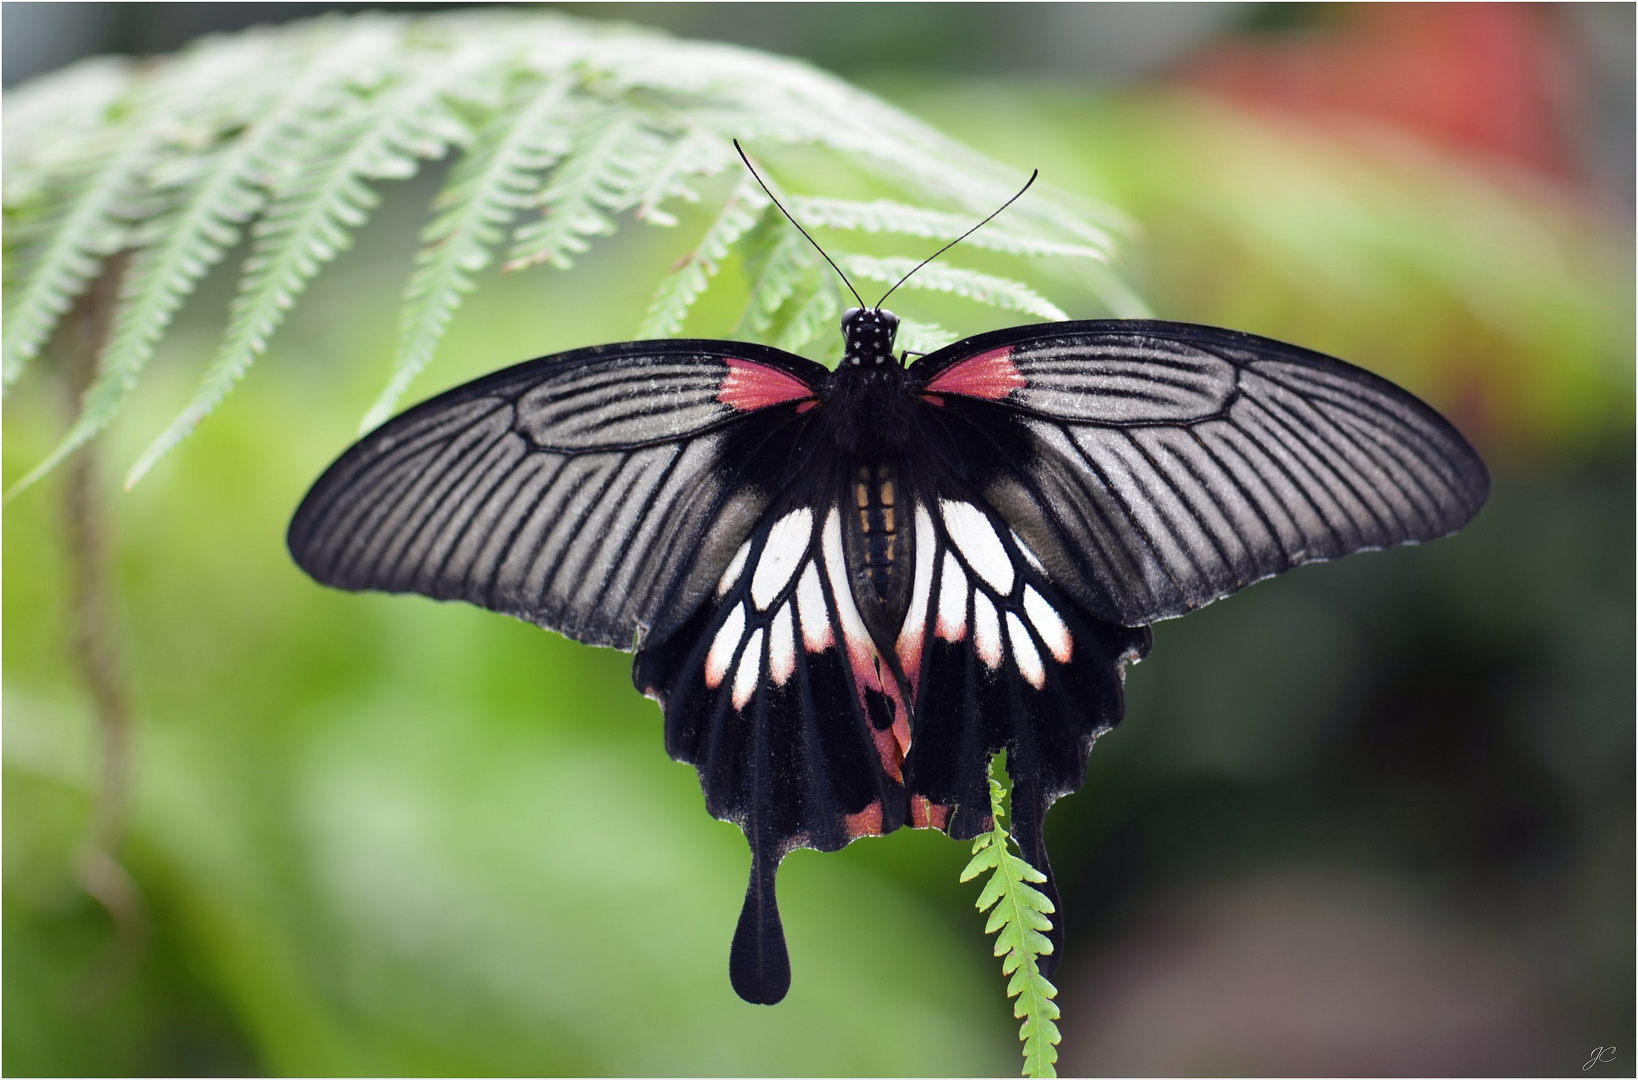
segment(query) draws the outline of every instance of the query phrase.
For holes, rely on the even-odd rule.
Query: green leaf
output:
[[[736,185],[719,214],[696,247],[661,283],[650,306],[647,317],[638,332],[638,338],[660,338],[680,333],[689,310],[706,289],[739,239],[756,224],[762,213],[771,204],[751,177],[747,176]]]
[[[882,199],[866,202],[834,198],[800,196],[792,198],[791,213],[808,228],[817,226],[876,234],[889,233],[946,241],[955,240],[982,220]],[[1102,245],[1076,244],[1015,233],[991,222],[962,240],[962,245],[1027,256],[1057,256],[1108,262],[1113,246],[1106,236]]]
[[[617,227],[612,215],[635,205],[640,198],[644,178],[658,163],[667,147],[663,136],[651,128],[642,113],[605,105],[576,134],[572,151],[565,157],[539,199],[544,215],[515,229],[510,256],[504,267],[509,272],[544,263],[568,270],[575,255],[589,250],[588,236],[611,235]]]
[[[12,495],[27,487],[100,432],[118,414],[174,315],[199,280],[240,238],[242,225],[264,207],[271,176],[286,163],[293,148],[343,105],[348,70],[391,46],[390,35],[375,22],[359,22],[300,77],[285,83],[258,120],[245,132],[205,153],[167,160],[172,175],[192,175],[176,208],[152,220],[142,231],[158,241],[139,250],[123,283],[120,303],[93,382],[86,392],[74,424],[51,454],[12,488]]]
[[[1053,1077],[1061,1035],[1054,1021],[1061,1015],[1054,999],[1058,990],[1039,971],[1038,957],[1051,953],[1053,944],[1043,935],[1052,925],[1049,915],[1055,910],[1050,900],[1028,882],[1043,883],[1047,876],[1012,851],[1016,845],[1002,823],[1005,815],[1005,787],[992,775],[999,768],[1004,772],[1004,753],[991,761],[992,828],[974,839],[973,857],[960,876],[964,883],[987,871],[992,872],[975,905],[981,911],[990,911],[984,933],[997,935],[993,955],[1002,958],[1002,974],[1008,976],[1007,997],[1015,999],[1014,1016],[1024,1020],[1019,1036],[1023,1043],[1024,1075],[1030,1077]]]
[[[750,292],[735,334],[766,341],[785,306],[802,289],[804,278],[810,277],[818,259],[809,242],[783,219],[768,216],[763,227],[746,239],[745,270],[751,277]]]
[[[826,342],[830,347],[827,356],[841,346],[838,330],[841,307],[836,282],[815,264],[811,287],[800,289],[787,306],[783,328],[773,342],[776,347],[795,353],[817,338]]]
[[[76,169],[61,176],[58,203],[40,214],[38,223],[29,231],[34,243],[8,260],[20,265],[15,273],[8,267],[0,358],[0,381],[9,388],[48,340],[61,317],[100,271],[103,259],[123,248],[128,235],[139,175],[157,153],[152,128],[134,125],[104,133]]]
[[[363,419],[361,430],[373,428],[388,417],[408,385],[431,358],[465,292],[473,288],[473,275],[490,264],[492,249],[503,240],[507,226],[538,189],[542,173],[568,151],[580,109],[567,79],[525,83],[482,129],[472,150],[460,161],[434,205],[441,211],[423,233],[424,242],[406,292],[399,347],[388,384]]]
[[[267,342],[313,277],[351,243],[352,232],[362,226],[381,198],[365,181],[413,176],[421,160],[437,157],[469,134],[444,99],[450,83],[468,74],[479,56],[463,50],[417,80],[377,88],[366,96],[355,96],[327,120],[326,129],[311,134],[312,147],[303,156],[295,146],[289,149],[296,168],[255,230],[255,241],[231,309],[229,328],[196,393],[180,415],[142,453],[125,478],[128,489],[220,403],[266,347]]]
[[[935,262],[922,267],[902,283],[901,288],[949,293],[991,306],[1018,311],[1054,321],[1065,321],[1069,316],[1024,283],[947,264]],[[862,255],[847,255],[835,258],[843,270],[856,279],[861,278],[895,284],[917,266],[917,260],[902,257],[880,258]]]
[[[673,140],[661,156],[633,186],[637,218],[658,226],[675,227],[679,220],[662,207],[673,198],[694,204],[700,200],[700,194],[686,182],[685,177],[715,175],[737,161],[728,141],[714,131],[694,129]]]
[[[680,226],[674,207],[705,197],[695,179],[737,168],[730,137],[770,155],[763,175],[779,192],[780,148],[805,147],[828,168],[852,169],[892,197],[849,200],[794,197],[790,203],[824,227],[927,242],[955,235],[1017,189],[1013,173],[825,73],[771,56],[607,24],[590,24],[543,11],[476,7],[438,14],[333,16],[204,39],[173,57],[91,62],[7,92],[4,140],[4,384],[19,377],[112,254],[131,251],[93,387],[68,435],[27,480],[38,478],[118,417],[186,301],[247,231],[253,240],[221,338],[192,401],[131,467],[133,483],[234,389],[323,268],[343,249],[382,196],[379,180],[411,176],[424,161],[450,154],[450,172],[408,278],[392,370],[364,425],[382,421],[435,352],[460,301],[505,244],[507,267],[565,266],[629,214],[651,225]],[[742,256],[749,286],[740,326],[749,337],[834,358],[841,285],[785,223],[764,217],[765,197],[742,184],[694,244],[692,256],[660,285],[643,332],[677,334],[704,292],[742,279],[719,271]],[[1104,263],[1117,213],[1037,189],[971,242],[1024,259],[1054,258],[1056,276],[1135,309]],[[1021,282],[935,264],[906,287],[942,291],[1042,317],[1063,315]],[[891,251],[884,257],[846,256],[862,278],[895,278],[913,263]],[[905,348],[926,352],[955,338],[949,329],[910,322],[901,330]]]
[[[960,335],[949,331],[936,323],[923,323],[901,317],[898,334],[898,345],[902,348],[913,352],[930,353],[960,339]]]

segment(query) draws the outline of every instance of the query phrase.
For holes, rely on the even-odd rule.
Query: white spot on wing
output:
[[[952,540],[967,562],[977,574],[1001,595],[1010,595],[1013,586],[1014,569],[1000,538],[984,513],[970,503],[943,500],[941,504],[941,513]]]
[[[921,644],[927,619],[936,554],[935,546],[936,542],[931,518],[925,507],[917,506],[915,514],[915,569],[911,600],[896,648],[901,661],[907,668],[919,667]]]
[[[1035,554],[1016,531],[1012,530],[1012,537],[1016,545],[1023,556],[1035,570],[1044,574],[1046,573],[1043,565]]]
[[[786,601],[778,610],[773,619],[770,630],[769,649],[769,659],[770,673],[776,684],[782,685],[793,675],[795,664],[795,648],[792,609],[792,601]]]
[[[974,646],[981,660],[992,670],[999,668],[1002,662],[1003,656],[999,618],[995,607],[984,593],[974,590]]]
[[[1032,587],[1026,587],[1023,599],[1024,611],[1058,663],[1068,663],[1072,655],[1072,637],[1067,627],[1051,605]]]
[[[737,581],[743,570],[749,551],[750,543],[748,539],[740,546],[720,580],[717,592],[719,598],[725,595]]]
[[[765,610],[777,599],[794,573],[800,561],[807,552],[812,534],[813,515],[810,509],[802,508],[785,515],[772,526],[759,556],[750,587],[751,596],[758,610]]]
[[[811,561],[806,567],[798,581],[797,596],[798,611],[805,648],[811,652],[819,652],[832,646],[835,640],[816,567]]]
[[[943,563],[936,634],[949,642],[960,642],[966,635],[968,585],[966,576],[952,553],[946,551]]]
[[[755,692],[760,672],[762,652],[763,629],[758,627],[749,637],[735,673],[732,691],[732,700],[735,709],[743,709]]]
[[[853,598],[843,553],[839,512],[833,507],[826,519],[822,536],[822,553],[845,643],[857,677],[869,683],[873,681],[866,676],[872,666],[874,650]]]
[[[1039,654],[1023,622],[1015,612],[1009,611],[1006,615],[1006,622],[1008,639],[1016,663],[1023,677],[1038,690],[1044,688],[1045,676],[1044,668]]]
[[[714,638],[705,662],[705,679],[708,686],[714,689],[722,683],[745,628],[746,616],[744,605],[738,604],[722,625]]]

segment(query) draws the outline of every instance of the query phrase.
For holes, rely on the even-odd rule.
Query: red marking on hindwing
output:
[[[797,377],[768,366],[730,357],[726,362],[730,372],[720,386],[717,400],[738,410],[748,412],[787,402],[810,399],[814,396],[814,389]]]
[[[853,668],[861,712],[869,716],[866,691],[877,691],[885,697],[894,718],[886,728],[872,728],[872,737],[885,773],[896,782],[903,783],[902,766],[911,746],[911,735],[908,719],[908,712],[897,682],[892,675],[881,670],[872,648],[867,657],[854,657]]]
[[[913,699],[919,690],[919,679],[921,671],[923,628],[918,626],[913,629],[907,626],[895,648],[902,668],[910,684],[910,689]]]
[[[870,804],[860,812],[843,816],[848,837],[852,839],[868,835],[882,835],[882,806],[879,800]]]
[[[945,805],[933,804],[924,796],[913,796],[910,800],[911,816],[911,827],[916,828],[935,828],[942,831],[946,829],[951,808]]]
[[[943,404],[936,400],[936,395],[948,393],[991,400],[998,400],[1006,397],[1011,391],[1025,387],[1027,382],[1010,358],[1014,346],[1007,346],[984,352],[954,365],[939,374],[926,386],[923,397],[935,404]]]
[[[927,384],[927,393],[961,393],[971,398],[984,398],[996,402],[1029,384],[1012,360],[1012,346],[1002,346],[942,370],[937,378]]]
[[[903,755],[900,743],[893,726],[881,729],[872,728],[872,737],[885,773],[897,783],[903,783],[902,768]]]

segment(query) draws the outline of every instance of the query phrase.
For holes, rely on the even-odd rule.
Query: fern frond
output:
[[[61,176],[63,164],[79,152],[87,138],[106,129],[110,112],[131,92],[135,64],[121,57],[98,57],[84,60],[6,93],[3,136],[0,140],[0,182],[4,183],[6,208],[24,205],[40,197]]]
[[[751,280],[750,291],[734,334],[759,341],[766,341],[784,306],[802,287],[804,278],[810,277],[818,261],[807,241],[781,218],[769,217],[761,230],[746,241],[745,268]]]
[[[696,127],[674,139],[658,160],[651,165],[645,177],[640,177],[632,192],[636,205],[636,218],[658,226],[671,227],[678,224],[678,219],[663,208],[663,204],[673,199],[694,203],[699,201],[700,194],[685,181],[687,177],[715,175],[736,161],[730,143],[716,132]]]
[[[997,935],[993,955],[1002,958],[1002,973],[1009,977],[1007,996],[1015,999],[1014,1016],[1023,1021],[1020,1030],[1025,1065],[1021,1074],[1028,1077],[1056,1077],[1054,1066],[1061,1035],[1055,1022],[1060,1016],[1055,986],[1040,973],[1038,958],[1054,950],[1044,932],[1051,929],[1052,901],[1032,885],[1046,882],[1046,876],[1012,851],[1013,839],[1003,824],[1005,788],[993,775],[999,760],[1004,771],[1004,758],[1000,755],[991,761],[989,785],[992,810],[992,828],[973,840],[973,856],[959,877],[967,883],[988,870],[990,875],[975,905],[980,912],[991,911],[984,933]]]
[[[102,259],[126,247],[138,222],[144,226],[138,241],[159,235],[161,220],[175,206],[175,199],[156,198],[147,181],[152,172],[197,173],[195,141],[244,122],[245,110],[254,116],[263,110],[267,89],[236,99],[219,99],[219,86],[229,74],[249,63],[265,65],[274,77],[257,86],[280,85],[275,78],[285,73],[291,48],[263,36],[249,35],[221,49],[199,48],[171,68],[138,80],[129,98],[114,111],[125,113],[91,136],[82,158],[91,165],[80,187],[66,177],[62,185],[68,193],[61,219],[46,230],[37,255],[22,255],[21,288],[8,290],[0,377],[8,386],[42,347],[62,314],[96,274]],[[123,399],[123,375],[99,376],[99,401],[112,401],[114,410]],[[208,250],[195,236],[175,238],[178,249]],[[157,299],[144,307],[151,320],[167,306]],[[375,27],[361,20],[347,37],[351,39]],[[93,433],[108,422],[93,416]],[[192,289],[191,283],[177,282],[183,296]],[[170,262],[177,270],[187,266],[186,258]],[[160,274],[158,292],[168,291]],[[98,144],[108,145],[106,153],[97,153]],[[275,129],[261,122],[258,131]]]
[[[255,124],[207,153],[167,159],[170,174],[191,177],[173,209],[148,223],[140,232],[158,242],[139,249],[124,281],[107,344],[100,356],[97,375],[86,392],[73,425],[49,456],[12,488],[12,494],[25,489],[105,428],[118,414],[169,323],[197,283],[240,238],[242,225],[264,208],[271,172],[286,167],[293,149],[343,103],[348,69],[391,47],[391,35],[379,24],[359,21],[299,77],[288,82]]]
[[[401,324],[400,343],[389,382],[363,419],[361,430],[369,430],[387,418],[412,379],[428,363],[464,293],[473,288],[473,275],[487,266],[512,220],[538,190],[541,174],[568,150],[579,110],[568,79],[524,82],[503,108],[497,110],[480,132],[472,150],[457,165],[434,205],[441,211],[423,233],[424,242],[406,292]]]
[[[539,200],[543,205],[543,216],[516,229],[505,270],[509,272],[544,263],[568,270],[574,255],[590,250],[587,237],[612,234],[617,229],[612,215],[630,207],[640,199],[644,181],[667,147],[663,136],[649,127],[643,115],[607,106],[576,136],[576,146],[556,170]]]
[[[961,236],[980,220],[883,199],[866,202],[832,198],[793,196],[791,211],[804,225],[877,234],[885,233],[948,241]],[[992,223],[966,237],[962,245],[1027,256],[1055,256],[1108,262],[1108,247],[1065,243],[1051,239],[1028,236],[997,227]]]
[[[898,332],[898,344],[901,349],[923,353],[929,353],[959,340],[960,336],[935,323],[923,323],[901,317]]]
[[[351,98],[348,110],[332,118],[325,133],[318,134],[254,231],[255,241],[232,306],[228,331],[191,401],[174,421],[146,448],[128,472],[125,483],[128,489],[215,409],[261,353],[299,295],[323,267],[351,244],[352,232],[362,226],[381,199],[366,181],[413,176],[423,159],[436,158],[469,133],[444,100],[448,85],[468,73],[476,57],[462,52],[450,58],[443,70],[425,74],[425,78],[377,89],[369,96]]]
[[[949,293],[991,306],[1030,314],[1053,321],[1063,321],[1069,318],[1066,313],[1023,283],[935,261],[921,268],[903,284],[902,288]],[[894,284],[917,265],[917,260],[903,257],[880,258],[861,255],[845,255],[836,260],[850,276]]]
[[[149,130],[130,130],[110,137],[106,152],[92,156],[81,176],[60,180],[65,197],[57,207],[41,212],[30,250],[16,253],[17,266],[5,291],[3,342],[0,346],[0,382],[9,388],[48,340],[61,317],[100,270],[103,259],[123,248],[128,232],[129,205],[136,196],[137,177],[155,153]]]
[[[841,309],[838,287],[827,266],[822,271],[815,262],[809,285],[799,290],[787,307],[782,330],[774,342],[775,346],[795,353],[817,337],[829,344],[825,358],[834,360],[842,342],[836,328]]]
[[[133,63],[97,62],[7,92],[4,143],[4,341],[0,348],[0,383],[16,379],[111,254],[131,251],[100,373],[68,438],[33,477],[105,427],[118,412],[189,295],[246,230],[254,238],[225,332],[192,403],[132,467],[133,481],[233,388],[314,278],[376,205],[375,180],[412,175],[422,162],[459,147],[406,285],[392,372],[364,423],[380,422],[436,350],[458,304],[500,251],[511,269],[545,262],[564,267],[627,214],[653,225],[678,226],[674,207],[703,197],[696,180],[735,167],[730,137],[774,154],[763,174],[777,186],[778,148],[802,145],[882,184],[891,200],[793,200],[809,220],[833,229],[934,240],[954,235],[1014,192],[1020,177],[818,69],[746,49],[670,39],[662,33],[584,22],[540,10],[475,7],[433,14],[332,16],[205,39],[175,56]],[[836,282],[762,215],[761,196],[740,192],[694,245],[690,259],[659,287],[643,332],[677,333],[703,293],[732,278],[717,271],[743,250],[751,289],[742,323],[756,338],[812,348],[815,338],[837,345],[828,327],[843,299]],[[1126,313],[1140,305],[1098,261],[1109,254],[1113,212],[1038,188],[973,242],[1023,259],[1062,258],[1056,273]],[[1063,313],[1019,282],[935,264],[909,283],[1048,318]],[[895,280],[909,260],[849,256],[859,277]],[[907,326],[906,344],[940,341]]]
[[[746,176],[736,186],[719,214],[694,250],[662,282],[656,292],[644,322],[637,333],[639,339],[666,337],[680,333],[689,311],[717,273],[733,247],[747,231],[753,227],[770,204],[768,199],[751,177]]]

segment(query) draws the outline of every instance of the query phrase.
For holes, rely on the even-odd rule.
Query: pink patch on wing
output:
[[[787,402],[813,398],[814,389],[799,378],[768,366],[730,357],[726,362],[730,372],[720,386],[717,400],[738,410],[748,412]]]
[[[883,729],[872,729],[872,737],[884,770],[885,774],[897,783],[903,783],[902,769],[903,755],[893,727]]]
[[[950,812],[950,806],[933,804],[924,796],[912,796],[910,801],[911,809],[911,827],[916,828],[935,828],[941,830],[946,829]]]
[[[879,800],[873,802],[859,813],[844,815],[845,828],[850,839],[868,835],[882,835],[882,807]]]
[[[902,668],[909,682],[912,697],[919,691],[919,680],[922,657],[922,648],[923,630],[920,626],[913,629],[907,626],[895,647]]]
[[[887,728],[872,729],[872,737],[885,773],[895,781],[903,783],[902,764],[908,753],[911,739],[907,711],[895,679],[879,670],[874,651],[867,642],[857,651],[852,647],[857,644],[849,637],[849,653],[861,711],[868,715],[867,691],[874,691],[883,695],[892,711],[893,721]]]
[[[991,400],[1004,399],[1011,391],[1025,387],[1027,382],[1010,358],[1013,345],[984,352],[954,365],[938,375],[925,388],[924,396],[949,393]]]
[[[867,691],[878,692],[886,698],[893,717],[891,724],[881,729],[872,728],[871,734],[885,773],[896,782],[903,783],[902,766],[911,746],[911,734],[908,721],[908,712],[897,682],[891,675],[881,670],[873,648],[868,641],[861,643],[855,641],[845,633],[861,712],[869,714]]]

